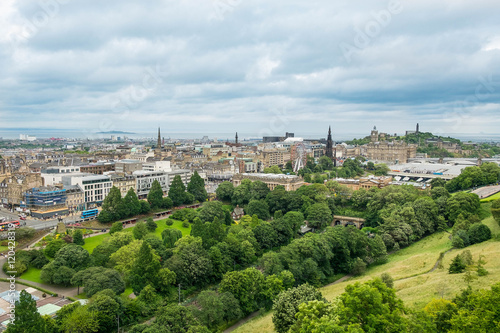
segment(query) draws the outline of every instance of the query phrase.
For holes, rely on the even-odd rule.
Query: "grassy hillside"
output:
[[[442,262],[442,268],[437,268],[431,272],[441,254],[452,248],[448,233],[442,232],[432,235],[416,243],[389,256],[388,263],[368,269],[366,275],[321,288],[324,297],[331,301],[344,292],[346,286],[357,281],[367,281],[385,272],[389,273],[395,280],[395,288],[399,297],[404,301],[405,305],[411,308],[421,308],[434,298],[443,297],[450,300],[462,289],[466,287],[462,274],[448,274],[448,268],[453,257],[464,250],[451,250],[444,255]],[[474,260],[477,260],[480,254],[484,256],[486,262],[484,266],[489,272],[488,276],[480,277],[470,284],[474,289],[487,288],[493,284],[500,281],[500,267],[497,260],[500,255],[500,228],[497,222],[490,216],[482,222],[490,227],[494,235],[494,239],[483,243],[467,247],[472,253]],[[271,312],[250,321],[232,332],[237,333],[244,333],[257,332],[261,333],[274,332]]]

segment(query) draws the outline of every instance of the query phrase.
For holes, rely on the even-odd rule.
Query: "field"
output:
[[[451,249],[451,243],[448,232],[441,232],[432,235],[416,243],[389,256],[388,263],[368,269],[365,275],[336,284],[329,285],[320,289],[323,295],[327,300],[332,301],[343,292],[346,286],[358,281],[363,282],[379,276],[384,272],[388,273],[394,278],[397,294],[409,308],[423,308],[431,299],[443,297],[449,300],[467,286],[463,279],[464,274],[448,274],[448,268],[452,259],[465,249],[454,249],[445,254],[442,261],[442,267],[430,272],[436,263],[441,253]],[[497,260],[500,255],[500,244],[498,240],[500,236],[500,226],[491,216],[482,221],[489,226],[494,235],[492,240],[471,246],[466,249],[471,251],[474,260],[478,259],[479,255],[483,255],[486,262],[484,268],[490,273],[486,276],[480,277],[470,284],[475,289],[488,288],[495,283],[500,282],[500,267]],[[272,321],[272,313],[268,313],[262,316],[253,319],[233,331],[235,333],[259,332],[261,333],[274,332]]]

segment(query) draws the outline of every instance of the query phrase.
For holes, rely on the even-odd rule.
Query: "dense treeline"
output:
[[[479,167],[474,166],[465,168],[458,177],[454,178],[446,183],[445,187],[450,193],[456,191],[469,189],[475,187],[492,184],[498,183],[500,180],[500,167],[495,163],[484,163]]]
[[[160,184],[157,180],[153,181],[152,185],[147,197],[147,201],[139,200],[132,187],[122,199],[120,191],[117,187],[113,186],[103,202],[102,209],[97,219],[103,223],[113,222],[122,219],[148,213],[152,209],[156,209],[160,208],[167,209],[185,204],[190,204],[196,201],[201,202],[206,201],[207,197],[204,181],[195,170],[186,188],[179,175],[175,176],[169,189],[168,196],[164,198],[164,193]]]
[[[279,295],[274,303],[273,323],[276,331],[280,333],[339,332],[413,332],[439,333],[452,332],[498,332],[500,316],[498,309],[500,305],[500,284],[493,285],[490,290],[483,290],[473,291],[470,287],[459,294],[451,301],[443,299],[434,299],[422,310],[410,311],[397,296],[394,290],[380,279],[375,279],[364,283],[359,282],[347,286],[344,293],[338,297],[335,302],[327,302],[317,290],[306,285],[283,292]]]

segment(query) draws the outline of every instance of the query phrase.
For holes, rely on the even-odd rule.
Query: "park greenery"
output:
[[[391,186],[353,191],[331,179],[303,186],[295,191],[287,191],[280,185],[271,191],[264,182],[243,180],[239,187],[225,181],[216,190],[217,201],[207,201],[202,179],[195,173],[186,189],[180,178],[174,179],[166,198],[159,183],[153,183],[146,202],[139,200],[131,190],[123,199],[118,189],[114,187],[104,201],[99,221],[111,222],[147,213],[151,209],[166,209],[197,201],[204,202],[199,209],[185,208],[175,209],[167,220],[155,222],[151,217],[139,222],[132,228],[124,229],[121,222],[115,222],[109,235],[89,253],[82,245],[87,241],[79,230],[49,240],[44,250],[17,251],[20,271],[35,267],[41,269],[40,279],[47,284],[81,287],[90,301],[85,306],[75,303],[62,308],[55,319],[25,313],[20,316],[37,325],[37,332],[112,332],[117,330],[117,319],[132,332],[215,332],[254,312],[274,309],[273,322],[277,332],[436,332],[457,331],[458,325],[470,320],[472,329],[487,330],[492,325],[478,316],[477,308],[487,310],[499,300],[494,296],[500,286],[494,285],[491,291],[467,291],[436,311],[436,303],[427,310],[417,312],[409,311],[395,293],[390,276],[349,286],[336,302],[327,302],[316,288],[329,283],[346,274],[362,275],[367,269],[387,262],[388,252],[404,248],[433,233],[451,228],[452,245],[462,249],[492,238],[491,228],[480,222],[483,214],[478,196],[467,192],[450,193],[447,182],[434,181],[433,189],[422,191],[410,186]],[[348,159],[342,168],[308,162],[307,168],[322,175],[325,169],[345,177],[360,176],[369,169],[376,173],[377,167]],[[466,252],[451,263],[450,273],[475,271],[483,273],[480,258],[475,264]],[[334,226],[336,214],[365,218],[364,228]],[[233,221],[227,204],[244,208],[245,214],[238,222]],[[489,182],[496,169],[486,165],[481,171]],[[491,214],[497,218],[500,202],[491,203]],[[23,294],[19,301],[28,308],[33,306],[31,300]],[[127,288],[131,289],[136,298],[121,297]],[[313,232],[301,234],[305,220]],[[474,178],[483,176],[477,172],[462,179]],[[7,332],[17,332],[15,325],[9,325]],[[494,313],[488,318],[498,321]]]

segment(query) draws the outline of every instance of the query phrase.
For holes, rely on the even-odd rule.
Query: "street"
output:
[[[29,217],[24,221],[20,220],[18,212],[11,212],[5,208],[0,208],[0,218],[5,217],[6,222],[15,220],[19,220],[21,223],[24,222],[26,223],[25,226],[38,230],[54,227],[59,223],[58,219],[46,220],[30,219]],[[63,222],[66,224],[71,224],[80,219],[79,215],[76,215],[63,218]]]

